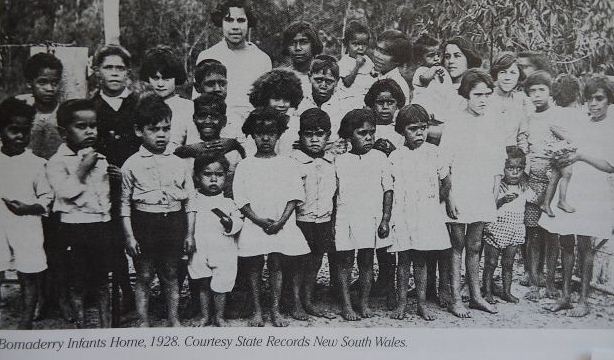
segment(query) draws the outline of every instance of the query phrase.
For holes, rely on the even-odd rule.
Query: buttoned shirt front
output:
[[[122,185],[121,208],[120,213],[122,217],[130,216],[132,208],[141,211],[153,213],[163,213],[180,211],[185,204],[185,212],[194,211],[191,206],[195,193],[192,177],[192,172],[188,161],[173,155],[172,149],[168,146],[162,154],[154,154],[141,145],[138,152],[129,158],[122,167]]]
[[[337,188],[336,181],[334,162],[332,155],[326,153],[323,157],[315,158],[311,157],[301,150],[295,150],[289,156],[300,163],[300,168],[303,173],[303,180],[305,192],[305,200],[297,209],[297,221],[321,223],[331,221],[333,206],[333,198]]]

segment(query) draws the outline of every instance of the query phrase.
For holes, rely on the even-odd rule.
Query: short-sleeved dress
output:
[[[445,213],[440,201],[439,192],[440,180],[448,176],[449,166],[440,156],[438,147],[429,143],[425,143],[419,148],[412,150],[404,146],[392,152],[390,156],[394,181],[394,201],[391,220],[392,228],[391,232],[393,244],[388,251],[392,252],[403,251],[411,249],[424,251],[431,250],[441,250],[450,248],[451,244],[445,223],[446,219]]]
[[[525,207],[527,203],[536,201],[536,193],[530,188],[523,190],[520,185],[505,185],[502,181],[497,187],[497,200],[509,194],[518,194],[517,198],[510,202],[502,205],[497,211],[497,220],[486,225],[484,232],[484,240],[490,245],[498,249],[503,249],[509,246],[521,245],[525,242],[526,228],[524,222]]]
[[[504,165],[506,154],[503,138],[497,130],[495,121],[487,116],[475,116],[464,111],[446,125],[440,144],[442,153],[450,163],[451,181],[452,186],[450,194],[455,202],[459,213],[457,219],[447,219],[451,223],[460,223],[488,222],[496,220],[496,207],[493,197],[493,190],[495,175],[499,174]]]
[[[573,166],[573,175],[568,186],[567,200],[577,210],[573,213],[567,213],[556,207],[552,207],[556,217],[542,216],[538,224],[553,234],[567,235],[571,234],[596,237],[602,239],[608,239],[612,237],[612,233],[614,214],[609,194],[608,174],[599,170],[584,162],[575,162]],[[609,114],[606,118],[600,121],[584,120],[584,125],[574,138],[578,148],[578,152],[593,156],[599,159],[605,159],[610,165],[614,165],[614,143],[611,138],[614,133],[614,114]],[[559,195],[555,194],[555,199]]]
[[[337,208],[335,228],[335,246],[337,251],[343,251],[367,248],[381,248],[391,245],[390,237],[379,239],[377,232],[382,217],[383,203],[383,194],[389,190],[393,190],[393,183],[390,162],[384,153],[376,150],[372,150],[365,154],[361,155],[346,153],[338,156],[335,161],[338,186]]]
[[[249,204],[254,213],[261,217],[276,220],[280,219],[288,202],[295,200],[304,201],[305,196],[300,168],[296,161],[281,155],[269,158],[248,157],[239,163],[235,171],[233,186],[234,201],[239,209]],[[310,250],[302,233],[296,224],[295,212],[294,211],[284,226],[277,234],[271,235],[266,234],[262,228],[246,218],[238,239],[239,257],[247,257],[273,253],[279,253],[291,256],[307,254]]]

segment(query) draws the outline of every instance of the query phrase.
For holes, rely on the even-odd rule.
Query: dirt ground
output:
[[[386,327],[471,328],[505,328],[614,329],[614,296],[598,291],[592,291],[589,303],[591,307],[591,313],[583,318],[573,318],[566,315],[567,311],[553,313],[545,308],[553,304],[555,300],[544,298],[537,302],[532,302],[523,298],[528,288],[521,286],[518,282],[522,275],[522,264],[517,264],[512,290],[521,300],[519,304],[510,304],[502,301],[497,304],[498,314],[493,315],[478,311],[471,311],[472,318],[466,319],[459,319],[438,306],[434,301],[427,305],[435,312],[437,319],[431,322],[425,321],[416,315],[415,299],[411,298],[407,309],[408,317],[403,320],[394,320],[389,317],[391,312],[386,308],[386,298],[372,298],[371,305],[374,311],[374,317],[353,322],[344,321],[339,314],[340,309],[332,295],[328,283],[328,268],[325,264],[320,271],[316,293],[317,304],[338,315],[335,319],[328,319],[312,317],[307,321],[297,321],[286,315],[291,327]],[[19,318],[19,288],[17,284],[6,284],[1,287],[3,296],[9,304],[0,310],[0,329],[15,329]],[[158,327],[165,326],[163,302],[158,285],[154,284],[151,303],[152,325]],[[34,329],[71,329],[75,326],[61,319],[57,313],[51,313],[44,319],[34,322]],[[97,311],[92,307],[87,310],[86,328],[97,328]],[[120,327],[137,327],[138,322],[133,312],[122,316]],[[182,291],[180,305],[183,314],[188,303],[187,285]],[[197,318],[182,318],[182,326],[198,326]],[[247,319],[229,320],[231,326],[240,327],[247,326]],[[265,316],[266,326],[272,325]]]

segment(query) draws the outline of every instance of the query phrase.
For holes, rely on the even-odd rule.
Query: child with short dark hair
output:
[[[299,139],[300,147],[291,153],[290,157],[296,160],[304,173],[303,182],[305,193],[305,201],[297,207],[297,224],[305,237],[311,251],[306,263],[303,282],[303,304],[307,313],[314,316],[331,318],[331,315],[315,306],[313,298],[317,275],[322,263],[324,254],[328,253],[330,262],[335,251],[334,242],[332,217],[333,211],[333,199],[337,188],[333,155],[325,152],[326,145],[330,136],[330,118],[325,112],[317,108],[307,110],[301,114],[300,119]]]
[[[495,183],[494,192],[497,209],[497,220],[486,225],[483,233],[485,258],[483,275],[484,299],[493,305],[497,302],[493,297],[493,275],[498,264],[499,256],[502,255],[501,263],[503,283],[503,292],[499,295],[505,302],[518,303],[519,299],[511,293],[511,288],[514,259],[518,246],[525,242],[526,229],[524,223],[525,205],[529,202],[537,201],[535,193],[528,185],[524,172],[526,165],[526,158],[522,150],[514,146],[508,146],[503,176],[498,176]]]
[[[283,31],[282,38],[282,54],[288,57],[290,62],[288,67],[295,72],[302,85],[303,92],[307,93],[310,87],[310,83],[308,75],[311,63],[316,56],[321,54],[323,50],[323,44],[316,30],[312,24],[308,22],[299,20],[292,23]]]
[[[146,51],[140,74],[140,79],[152,86],[154,92],[159,96],[164,99],[165,103],[170,106],[172,112],[171,127],[171,137],[170,142],[173,147],[185,145],[189,140],[194,141],[198,140],[198,134],[194,126],[192,119],[192,115],[193,105],[191,101],[180,97],[176,91],[177,87],[182,85],[187,81],[187,76],[182,65],[172,52],[169,46],[159,45]]]
[[[347,113],[342,119],[338,134],[340,138],[345,139],[350,143],[351,150],[337,157],[335,163],[338,185],[338,193],[336,201],[335,242],[338,262],[338,274],[342,297],[342,316],[347,320],[353,321],[373,316],[368,304],[373,274],[374,250],[389,246],[391,243],[388,237],[393,195],[393,182],[389,161],[384,153],[372,150],[374,143],[376,123],[375,114],[369,109],[356,109]],[[351,305],[349,286],[355,256],[354,251],[357,250],[359,274],[360,296],[357,315]]]
[[[251,112],[242,128],[244,133],[254,138],[257,148],[256,154],[240,162],[236,169],[233,187],[234,197],[238,207],[247,219],[239,236],[239,257],[247,269],[254,310],[248,326],[264,326],[260,301],[262,274],[265,254],[267,258],[267,264],[272,295],[271,320],[274,326],[288,326],[287,322],[282,319],[279,309],[282,284],[282,262],[286,263],[289,272],[294,300],[292,317],[305,321],[307,317],[300,301],[300,290],[303,259],[302,255],[309,253],[309,248],[296,223],[294,210],[305,198],[300,169],[295,161],[284,156],[275,154],[275,144],[286,128],[285,115],[269,107],[257,109]]]
[[[46,215],[53,199],[53,194],[45,176],[45,160],[33,154],[27,147],[29,142],[32,124],[35,114],[34,108],[14,98],[10,98],[0,103],[0,139],[2,146],[0,150],[0,164],[3,174],[0,178],[0,196],[3,205],[0,205],[0,280],[4,279],[4,271],[9,269],[12,255],[20,284],[21,295],[21,317],[18,329],[31,329],[35,311],[42,272],[47,268],[46,257],[43,245],[44,240],[41,216]],[[2,298],[0,293],[0,303]]]
[[[374,65],[372,61],[366,53],[369,47],[370,37],[370,31],[366,26],[357,21],[352,21],[346,26],[343,42],[346,52],[338,62],[340,70],[340,77],[343,83],[340,87],[340,97],[343,101],[352,103],[351,108],[360,108],[362,104],[363,99],[371,85],[375,80],[372,76]]]
[[[194,178],[195,184],[199,191],[194,200],[194,207],[197,212],[194,231],[195,245],[195,252],[191,255],[188,267],[190,278],[198,282],[199,293],[201,308],[201,317],[200,325],[204,326],[211,322],[209,318],[210,310],[210,297],[213,296],[213,315],[212,324],[216,326],[228,326],[224,316],[226,296],[233,288],[237,272],[237,264],[238,248],[235,236],[241,229],[243,221],[233,200],[224,196],[222,191],[225,187],[226,177],[230,165],[224,156],[197,158],[194,163]]]
[[[55,153],[62,142],[62,139],[57,128],[57,118],[56,114],[59,103],[59,92],[63,69],[61,61],[52,54],[46,53],[38,53],[29,58],[24,65],[24,74],[28,86],[32,92],[31,97],[27,96],[24,99],[28,104],[33,106],[36,112],[32,126],[29,148],[32,149],[33,154],[48,160]],[[20,100],[25,96],[19,96]]]
[[[228,82],[227,79],[227,69],[220,61],[213,59],[205,59],[196,66],[194,77],[194,85],[197,92],[194,98],[198,97],[201,94],[213,93],[224,99],[226,99]]]
[[[412,261],[417,292],[417,314],[427,321],[435,320],[435,317],[426,305],[427,287],[427,261],[431,258],[440,258],[440,275],[448,277],[449,250],[451,246],[445,222],[446,218],[441,206],[441,202],[450,203],[449,192],[450,187],[449,166],[437,146],[426,142],[430,117],[427,111],[421,105],[411,104],[400,109],[395,127],[396,131],[405,137],[405,146],[392,152],[389,159],[392,165],[392,175],[394,179],[394,202],[392,216],[392,234],[393,244],[388,251],[397,252],[398,258],[397,273],[398,305],[391,318],[400,319],[405,318],[410,267]]]
[[[183,254],[192,254],[194,247],[194,210],[192,206],[195,194],[192,177],[192,170],[187,162],[174,155],[169,147],[171,110],[160,97],[149,95],[140,99],[136,110],[135,133],[144,141],[138,152],[129,158],[122,167],[122,202],[121,213],[126,242],[126,252],[132,257],[137,274],[136,294],[137,310],[143,327],[149,327],[148,305],[152,277],[157,273],[165,293],[169,326],[180,326],[177,312],[179,297],[177,274],[178,263]]]
[[[411,93],[409,84],[401,74],[399,68],[402,65],[411,61],[411,45],[406,35],[398,30],[387,30],[378,35],[376,47],[373,53],[374,66],[374,75],[379,80],[388,78],[396,81],[402,90],[408,103],[411,98]]]
[[[403,146],[405,142],[404,137],[395,131],[395,120],[398,110],[402,108],[406,103],[406,99],[400,87],[397,82],[391,79],[383,79],[375,82],[369,89],[364,98],[364,104],[374,111],[377,120],[376,125],[376,138],[375,149],[382,151],[388,155],[394,150]]]
[[[47,176],[55,195],[53,211],[59,214],[59,235],[68,242],[70,247],[71,277],[71,295],[77,327],[82,327],[84,320],[84,296],[88,288],[95,290],[99,308],[100,327],[110,327],[108,283],[108,273],[111,269],[111,247],[112,241],[111,204],[108,171],[109,165],[105,156],[94,150],[97,139],[97,119],[94,101],[82,99],[74,99],[61,103],[57,113],[59,129],[66,142],[59,147],[57,153],[52,156],[47,164]]]

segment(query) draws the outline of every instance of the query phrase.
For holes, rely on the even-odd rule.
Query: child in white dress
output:
[[[205,327],[209,322],[210,297],[213,296],[213,315],[212,324],[216,326],[228,326],[223,316],[226,302],[226,294],[233,289],[237,272],[237,266],[238,248],[235,236],[241,229],[243,221],[233,200],[224,196],[223,192],[230,165],[228,160],[221,154],[216,157],[200,157],[195,160],[194,169],[194,182],[199,191],[194,201],[194,206],[197,212],[195,223],[195,241],[196,249],[189,259],[188,269],[191,279],[197,280],[198,285],[202,316],[200,324]]]
[[[398,307],[391,316],[396,319],[404,319],[407,297],[410,262],[413,261],[414,275],[417,291],[417,314],[429,322],[436,318],[426,307],[427,259],[434,251],[450,249],[451,245],[446,226],[446,217],[440,202],[449,200],[448,193],[450,188],[449,167],[441,155],[438,147],[426,142],[428,127],[429,115],[423,107],[413,103],[402,108],[397,118],[396,127],[397,132],[405,137],[405,146],[394,151],[390,156],[394,181],[394,202],[392,216],[392,245],[388,251],[398,253],[397,273],[399,298]],[[439,266],[444,266],[448,261],[441,261]]]
[[[335,244],[339,266],[338,274],[342,295],[342,316],[347,320],[358,320],[362,317],[367,318],[372,316],[368,303],[373,273],[374,249],[388,247],[391,243],[388,237],[393,195],[390,164],[385,154],[379,151],[371,151],[374,145],[376,120],[373,111],[366,109],[355,109],[346,114],[341,122],[339,137],[348,140],[352,146],[350,151],[337,157],[336,164],[338,191],[336,203]],[[361,292],[357,316],[351,305],[348,286],[354,262],[354,253],[358,249],[359,283]]]
[[[274,326],[288,326],[287,322],[282,319],[279,309],[282,279],[282,261],[287,262],[294,298],[293,318],[305,318],[306,314],[299,299],[299,292],[301,283],[299,275],[304,261],[303,255],[310,253],[308,245],[296,222],[294,209],[304,200],[305,194],[299,166],[294,160],[275,153],[275,145],[286,128],[285,115],[272,108],[260,108],[251,112],[242,128],[245,135],[251,135],[255,140],[257,151],[255,155],[240,162],[236,168],[233,186],[234,200],[246,219],[238,240],[240,262],[243,261],[248,273],[249,286],[253,296],[254,313],[249,321],[249,326],[264,326],[260,302],[261,282],[265,255],[267,255],[267,264],[272,295],[271,320]]]

